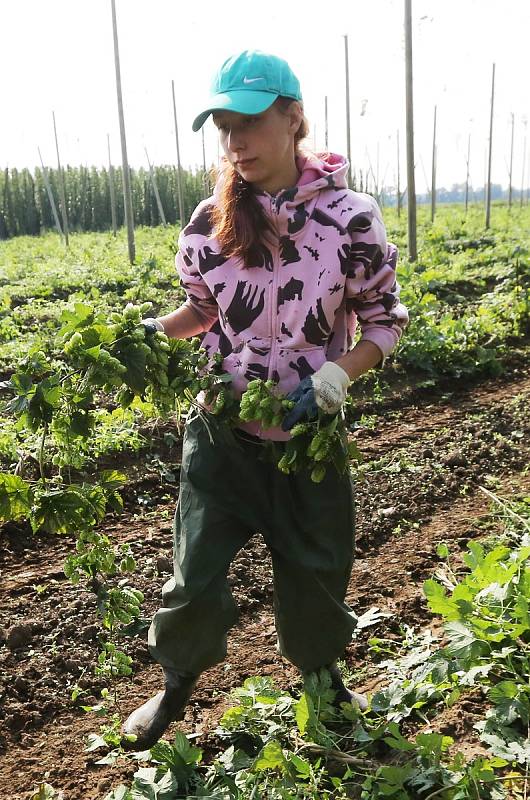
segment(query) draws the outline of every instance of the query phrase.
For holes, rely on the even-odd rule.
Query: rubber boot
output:
[[[172,721],[183,718],[185,708],[196,684],[198,677],[185,677],[172,670],[164,668],[165,688],[131,713],[122,727],[122,734],[133,734],[138,738],[133,742],[121,742],[124,749],[140,751],[149,749],[159,740]]]
[[[328,667],[332,682],[332,688],[336,693],[334,703],[339,709],[342,702],[350,703],[356,708],[363,712],[367,710],[369,706],[369,702],[366,696],[348,689],[344,684],[337,664],[335,662]]]

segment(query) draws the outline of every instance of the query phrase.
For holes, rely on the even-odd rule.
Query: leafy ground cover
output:
[[[454,739],[448,746],[447,761],[462,752],[468,761],[494,758],[473,726],[484,719],[490,701],[479,682],[447,703],[450,688],[411,686],[408,696],[400,696],[394,684],[412,680],[411,672],[438,651],[443,641],[440,615],[429,611],[422,585],[448,564],[443,546],[450,550],[450,567],[463,577],[467,541],[483,541],[507,535],[503,511],[477,487],[482,485],[524,513],[524,497],[529,495],[527,402],[530,392],[530,373],[520,366],[516,375],[441,399],[434,394],[406,409],[386,411],[375,426],[360,426],[355,434],[366,461],[357,485],[358,519],[357,556],[347,600],[366,623],[345,653],[344,666],[351,683],[374,697],[393,686],[392,714],[409,713],[399,720],[402,735],[413,742],[419,733],[437,733]],[[94,674],[100,632],[92,593],[67,583],[62,567],[75,542],[75,536],[38,536],[38,547],[26,531],[8,530],[2,555],[2,606],[9,621],[2,657],[2,673],[6,675],[3,706],[6,736],[2,775],[14,798],[26,798],[42,779],[69,797],[103,798],[119,784],[130,785],[137,767],[153,768],[155,764],[118,761],[113,765],[97,765],[104,751],[84,752],[89,733],[99,733],[99,719],[79,707],[99,705],[107,679]],[[228,693],[252,676],[271,677],[275,690],[298,701],[302,687],[296,672],[276,655],[272,605],[272,575],[266,551],[258,537],[235,560],[229,577],[242,614],[231,639],[227,662],[204,675],[183,724],[177,728],[191,736],[192,745],[202,749],[204,765],[231,745],[215,731],[224,712],[237,703]],[[157,502],[158,475],[152,473],[149,487],[138,464],[137,483],[131,482],[123,516],[108,521],[104,531],[118,544],[129,544],[138,562],[133,584],[146,595],[141,615],[148,618],[158,604],[161,583],[169,573],[171,548],[169,526],[175,500]],[[124,717],[139,700],[157,689],[160,679],[159,669],[151,663],[142,636],[125,640],[124,650],[132,659],[133,677],[117,681],[118,712]],[[380,766],[392,766],[393,749],[380,741],[376,762]],[[155,505],[138,506],[138,499],[149,494]],[[406,786],[404,797],[426,797]],[[410,709],[415,692],[423,692],[415,709]],[[70,698],[77,686],[83,691],[74,704]],[[524,767],[515,765],[504,772],[517,771],[524,776]]]
[[[107,616],[96,613],[93,585],[67,583],[63,566],[76,550],[76,536],[32,531],[22,520],[4,525],[0,550],[2,622],[2,695],[0,713],[5,724],[2,789],[14,798],[41,796],[76,798],[181,796],[246,797],[524,797],[527,762],[524,725],[528,725],[525,649],[528,645],[525,525],[528,521],[528,466],[527,260],[522,215],[508,226],[505,209],[495,209],[499,216],[487,238],[480,231],[480,215],[463,225],[460,216],[448,209],[445,222],[423,226],[424,246],[416,268],[404,262],[400,279],[413,317],[415,348],[403,346],[385,373],[358,382],[349,416],[350,436],[364,456],[356,470],[358,502],[357,558],[348,597],[362,623],[346,654],[343,666],[347,680],[373,694],[369,715],[331,718],[326,681],[303,688],[297,674],[275,654],[270,564],[258,537],[234,561],[230,580],[242,612],[226,663],[204,675],[180,731],[189,734],[136,763],[117,754],[101,764],[100,735],[110,749],[115,742],[114,714],[123,715],[159,685],[159,673],[147,655],[144,624],[158,604],[160,585],[171,569],[170,521],[177,493],[180,436],[171,418],[161,419],[151,403],[121,409],[110,392],[100,398],[97,431],[74,469],[124,471],[123,509],[117,507],[95,528],[118,552],[127,574],[128,607],[115,608],[112,595],[105,597]],[[31,317],[32,296],[53,281],[53,267],[44,280],[28,273],[29,248],[22,259],[10,259],[10,283],[2,322],[4,377],[8,379],[34,342],[53,358],[61,358],[60,316],[73,302],[97,301],[104,313],[121,311],[126,301],[161,300],[155,280],[166,281],[163,312],[178,302],[179,290],[173,271],[173,238],[167,230],[145,234],[165,236],[164,246],[149,245],[154,280],[112,290],[99,247],[91,274],[99,295],[90,296],[90,270],[77,269],[77,287],[67,288],[52,299],[45,328]],[[0,446],[4,472],[28,461],[27,469],[38,469],[39,437],[21,429],[5,411]],[[117,241],[114,266],[128,276],[124,243]],[[109,608],[134,624],[126,637],[108,614]],[[389,234],[403,249],[402,234],[388,218]],[[20,327],[13,296],[27,315]],[[474,624],[481,614],[491,630]],[[89,732],[93,749],[84,752]],[[69,264],[74,273],[79,251]],[[228,693],[242,685],[234,699]]]

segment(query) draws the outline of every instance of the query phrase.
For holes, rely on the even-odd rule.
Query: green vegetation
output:
[[[23,235],[37,235],[46,230],[55,229],[53,214],[46,188],[42,170],[36,167],[33,174],[30,170],[5,169],[0,174],[0,240]],[[111,226],[110,172],[106,169],[67,166],[64,172],[69,231],[85,232],[110,230]],[[136,225],[155,226],[161,224],[149,169],[130,169],[134,220]],[[177,169],[172,166],[155,166],[153,169],[166,221],[174,225],[179,218],[177,196]],[[201,170],[191,171],[182,170],[182,188],[184,205],[188,215],[204,196],[204,186],[209,177]],[[118,228],[124,225],[124,215],[121,166],[113,169],[113,182],[116,201],[116,217]],[[58,169],[47,169],[48,178],[58,213],[60,192]]]
[[[460,209],[450,208],[441,210],[433,225],[425,222],[420,229],[420,246],[418,262],[414,264],[404,261],[398,272],[403,301],[410,311],[411,321],[399,349],[398,360],[401,367],[422,371],[434,377],[445,375],[458,377],[477,374],[494,375],[501,371],[503,359],[510,356],[511,347],[530,334],[530,238],[529,231],[530,211],[526,208],[509,211],[504,207],[495,207],[492,230],[483,235],[483,209],[474,209],[465,217]],[[388,211],[388,238],[404,247],[404,231],[396,228],[394,214]]]
[[[136,757],[150,766],[138,768],[131,786],[122,785],[107,795],[105,800],[208,797],[229,800],[301,798],[358,798],[362,800],[425,800],[439,796],[446,800],[497,800],[522,796],[530,762],[528,735],[530,708],[528,674],[530,667],[530,543],[530,496],[508,504],[491,494],[502,531],[500,538],[469,544],[464,568],[459,566],[459,554],[451,555],[446,545],[440,545],[438,556],[446,563],[424,587],[431,609],[444,617],[446,643],[442,648],[428,630],[418,634],[406,627],[401,642],[371,638],[372,658],[390,684],[373,695],[370,708],[363,714],[344,703],[336,710],[328,672],[324,670],[307,678],[302,693],[279,691],[269,678],[251,677],[232,693],[235,704],[225,712],[215,733],[220,751],[208,764],[203,763],[203,752],[178,731],[172,743],[164,741]],[[467,759],[453,748],[453,738],[437,731],[437,718],[444,710],[457,709],[460,701],[482,694],[490,707],[474,727],[487,753]],[[100,763],[110,763],[127,757],[111,737],[91,737],[90,749],[115,747]],[[373,608],[357,621],[359,630],[377,624],[381,615]]]
[[[64,171],[69,230],[78,232],[105,231],[111,229],[111,179],[113,183],[116,202],[117,227],[124,226],[124,215],[121,166],[113,168],[113,178],[106,168],[67,166]],[[5,168],[0,174],[0,240],[22,235],[36,235],[55,228],[52,208],[48,196],[42,169],[36,167],[34,171]],[[161,222],[149,169],[130,169],[133,213],[136,226],[158,226]],[[177,177],[176,166],[161,165],[152,167],[166,221],[173,226],[179,220]],[[213,186],[213,174],[196,167],[195,171],[181,170],[181,178],[185,219]],[[60,187],[58,169],[48,168],[47,175],[57,210],[59,208]],[[359,177],[354,173],[353,186],[360,191],[367,191],[361,170]]]
[[[309,680],[302,693],[279,691],[268,679],[253,677],[235,692],[237,703],[220,720],[218,754],[209,760],[180,733],[172,744],[162,742],[140,758],[149,763],[137,772],[133,785],[114,789],[107,800],[192,797],[246,798],[321,798],[481,800],[514,797],[530,762],[528,747],[530,644],[530,501],[524,497],[516,507],[496,502],[504,527],[503,541],[471,543],[462,565],[444,546],[438,556],[446,563],[424,587],[431,610],[446,622],[443,648],[433,638],[404,629],[402,642],[371,639],[372,657],[385,672],[388,685],[373,696],[370,710],[364,716],[345,706],[337,712],[326,673]],[[131,585],[135,562],[129,547],[117,548],[105,534],[102,523],[108,510],[118,514],[122,511],[120,458],[150,448],[145,427],[159,420],[175,426],[202,390],[219,420],[229,421],[237,411],[219,356],[205,376],[206,360],[197,340],[185,342],[147,333],[138,325],[142,316],[166,313],[181,304],[183,296],[174,267],[177,228],[137,230],[138,265],[128,265],[125,234],[76,234],[67,252],[56,234],[0,242],[0,393],[0,520],[29,524],[33,532],[76,533],[77,544],[64,565],[70,581],[82,580],[95,593],[104,632],[96,671],[110,684],[131,673],[130,659],[115,646],[120,630],[139,621],[143,596]],[[500,374],[516,352],[527,352],[530,332],[530,210],[493,207],[492,229],[484,235],[482,210],[440,209],[435,225],[420,217],[420,256],[416,265],[407,262],[404,230],[393,211],[385,212],[389,239],[397,243],[402,253],[398,277],[412,321],[383,375],[372,373],[357,383],[376,400],[383,380],[433,384],[446,378],[463,379]],[[343,469],[350,455],[341,426],[320,421],[299,427],[278,465],[281,470],[310,469],[314,480],[322,479],[327,461]],[[488,755],[467,759],[452,750],[452,740],[435,729],[436,714],[479,692],[490,706],[475,730]],[[242,404],[244,418],[276,425],[288,407],[269,382],[253,382]],[[112,748],[105,762],[126,758],[119,746],[119,720],[107,695],[97,712],[110,720],[90,746]],[[354,402],[347,407],[346,423],[353,422],[356,412]],[[54,797],[53,789],[43,784],[40,796]],[[377,611],[363,625],[377,624]]]

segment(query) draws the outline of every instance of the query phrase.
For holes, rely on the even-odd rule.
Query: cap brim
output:
[[[202,126],[213,111],[224,110],[245,114],[255,114],[263,112],[272,105],[279,95],[275,93],[269,92],[235,90],[228,93],[220,93],[210,98],[207,104],[207,109],[197,116],[194,121],[192,127],[193,131],[197,132]]]

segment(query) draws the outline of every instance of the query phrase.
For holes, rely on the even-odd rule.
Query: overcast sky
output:
[[[324,148],[324,96],[328,96],[330,150],[346,154],[345,113],[344,33],[349,40],[352,129],[351,143],[353,164],[366,170],[371,163],[383,183],[394,184],[397,160],[396,135],[400,130],[402,186],[405,182],[405,136],[403,0],[332,0],[318,5],[284,0],[247,0],[184,2],[177,0],[116,0],[128,151],[131,166],[147,166],[144,147],[154,163],[175,163],[176,155],[170,80],[175,80],[182,162],[185,167],[202,163],[201,134],[191,133],[191,123],[209,89],[212,74],[228,56],[244,49],[258,48],[286,58],[300,79],[305,108],[317,149]],[[529,64],[530,0],[413,0],[414,108],[417,191],[423,192],[430,177],[434,104],[438,105],[438,186],[465,181],[468,132],[471,136],[471,179],[476,187],[484,182],[489,121],[492,63],[496,62],[493,181],[507,186],[512,111],[515,115],[514,186],[521,186],[525,121],[530,118],[530,69]],[[38,145],[48,166],[56,163],[52,116],[55,110],[62,163],[97,165],[107,164],[107,132],[110,136],[113,162],[120,162],[110,0],[3,0],[1,5],[2,37],[0,64],[3,115],[0,127],[0,167],[34,167],[38,162]],[[211,120],[205,127],[207,164],[216,163],[219,149]],[[528,142],[526,164],[530,162]]]

